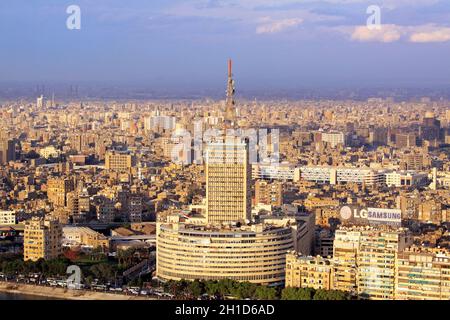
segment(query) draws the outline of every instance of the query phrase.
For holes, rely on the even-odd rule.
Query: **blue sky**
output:
[[[148,85],[157,87],[220,88],[226,75],[226,60],[229,56],[235,60],[235,76],[239,86],[250,89],[334,86],[409,86],[430,87],[450,84],[450,0],[169,0],[70,0],[1,0],[0,5],[0,82],[87,82]],[[81,30],[67,30],[66,25],[66,8],[73,3],[81,8]],[[381,30],[370,30],[365,26],[368,15],[365,11],[369,5],[381,6]]]

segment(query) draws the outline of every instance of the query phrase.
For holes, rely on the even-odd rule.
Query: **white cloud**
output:
[[[337,30],[348,35],[349,35],[350,40],[362,42],[376,42],[389,43],[402,40],[417,43],[442,42],[450,41],[450,28],[433,24],[429,24],[413,26],[406,26],[391,24],[381,25],[381,29],[370,29],[366,26],[361,26],[351,27],[345,26],[334,28]]]
[[[260,23],[264,16],[270,15],[271,23],[274,23],[274,29],[281,28],[281,29],[307,21],[310,23],[317,23],[342,20],[344,17],[316,13],[309,9],[292,9],[288,10],[280,8],[284,5],[298,3],[305,0],[222,0],[214,3],[216,5],[211,5],[208,0],[192,0],[179,3],[164,10],[164,14],[173,16],[184,17],[199,17],[228,20],[238,24],[247,25],[252,25],[264,31],[267,24]],[[270,8],[270,10],[260,10],[260,7]],[[269,22],[266,29],[270,30]]]
[[[394,25],[382,25],[380,29],[370,29],[366,26],[359,26],[355,27],[351,35],[351,40],[355,41],[366,42],[382,42],[386,43],[398,41],[402,36],[403,31],[402,27]]]
[[[264,23],[266,24],[259,25],[256,30],[257,35],[258,34],[271,34],[280,32],[286,29],[294,27],[302,23],[303,21],[302,19],[298,18],[285,19],[281,20],[273,21],[267,21],[267,17],[262,19],[268,22]]]
[[[450,28],[436,28],[438,29],[427,31],[425,31],[415,32],[410,35],[409,40],[411,42],[419,43],[440,42],[445,42],[450,41]]]

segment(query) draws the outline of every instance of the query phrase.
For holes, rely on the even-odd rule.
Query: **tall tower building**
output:
[[[235,92],[235,83],[233,79],[232,68],[232,61],[230,58],[228,61],[228,75],[226,97],[226,103],[225,114],[224,125],[225,129],[231,129],[235,127],[236,123],[236,117],[235,98],[234,100]]]
[[[247,140],[240,140],[240,138],[234,137],[223,142],[217,142],[209,144],[206,151],[206,185],[207,207],[207,223],[238,222],[243,222],[250,219],[251,207],[251,167],[249,163],[249,145]]]
[[[2,132],[0,132],[0,165],[2,165],[6,164],[10,161],[15,161],[16,159],[16,155],[15,150],[16,144],[15,140],[13,140],[9,139],[6,133]]]
[[[43,109],[45,106],[45,99],[43,95],[42,95],[37,98],[37,100],[36,105],[37,109]]]

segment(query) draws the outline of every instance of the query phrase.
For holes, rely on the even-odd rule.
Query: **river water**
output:
[[[21,294],[12,293],[8,293],[0,292],[0,300],[59,300],[61,299],[50,298],[52,297],[37,296]]]

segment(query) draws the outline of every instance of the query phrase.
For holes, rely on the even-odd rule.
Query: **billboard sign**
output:
[[[340,211],[340,215],[341,221],[345,222],[349,222],[358,224],[379,225],[390,225],[398,227],[402,226],[401,225],[401,209],[371,208],[360,208],[352,206],[343,206]]]

